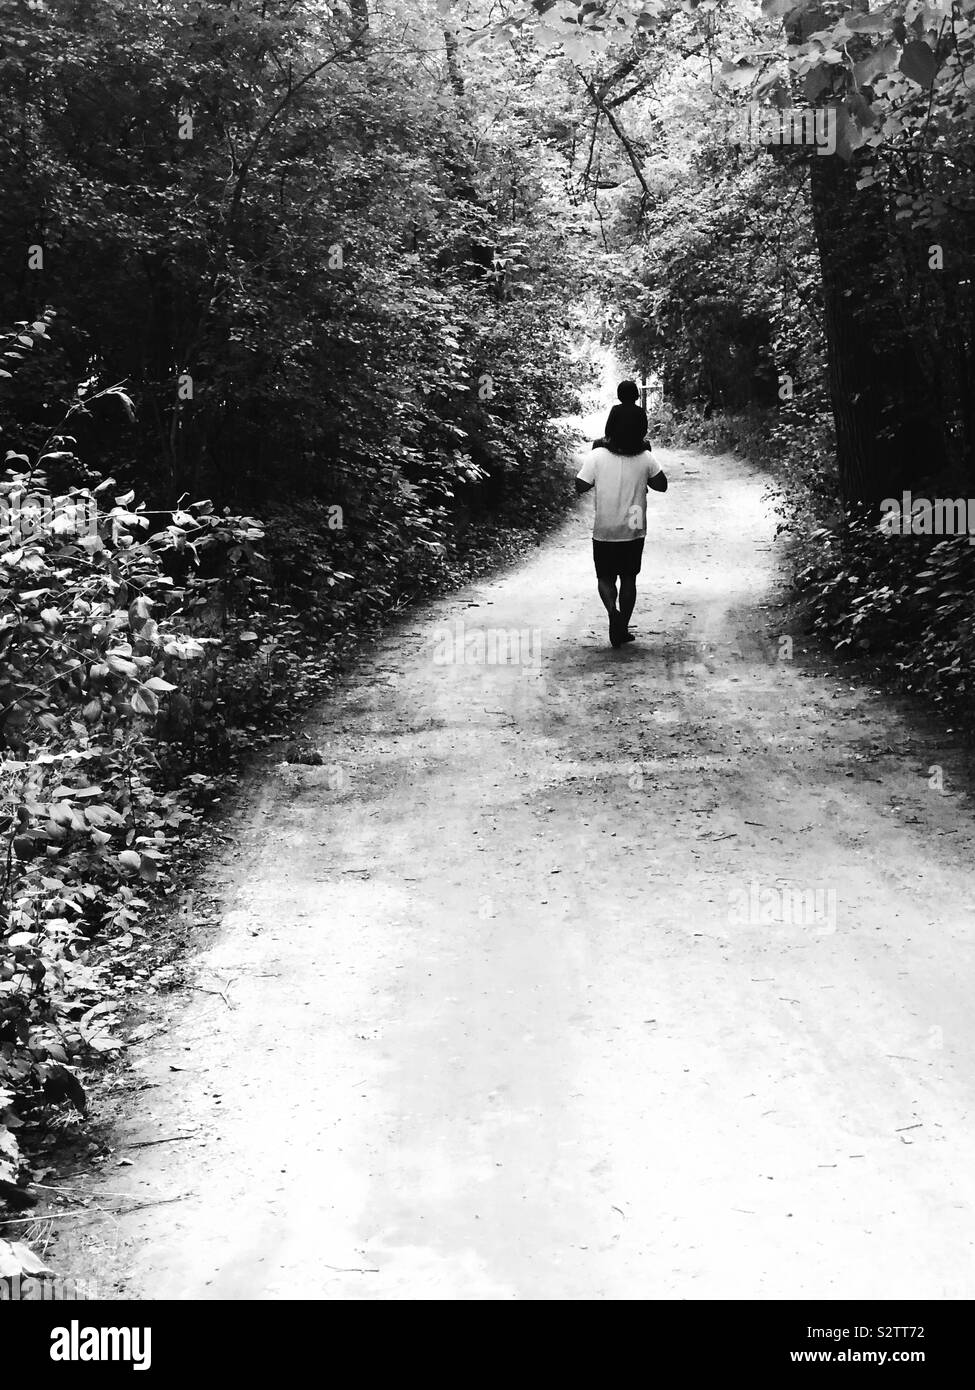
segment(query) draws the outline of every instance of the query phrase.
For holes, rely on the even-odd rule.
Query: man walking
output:
[[[605,441],[597,441],[575,479],[579,495],[595,487],[595,513],[593,531],[593,554],[599,594],[609,616],[609,638],[614,649],[635,638],[627,629],[636,601],[636,577],[640,571],[646,530],[647,489],[665,493],[668,485],[666,475],[654,459],[644,437],[646,416],[636,406],[639,390],[633,382],[622,382],[617,392],[627,410],[614,409],[607,424],[610,435]],[[620,585],[617,608],[617,579]]]

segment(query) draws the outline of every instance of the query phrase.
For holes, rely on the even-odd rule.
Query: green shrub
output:
[[[0,1102],[0,1179],[15,1180],[19,1166],[15,1130],[27,1110],[45,1098],[84,1104],[84,1092],[72,1063],[116,1050],[112,955],[137,949],[147,894],[168,887],[172,852],[185,828],[199,818],[193,781],[174,791],[161,773],[158,725],[176,699],[186,701],[200,670],[218,671],[224,640],[200,633],[200,611],[225,606],[239,563],[263,532],[253,519],[216,515],[210,503],[187,505],[158,527],[130,493],[113,496],[111,480],[54,497],[40,468],[17,468],[0,481],[0,747]],[[197,571],[206,561],[221,577],[202,580]]]

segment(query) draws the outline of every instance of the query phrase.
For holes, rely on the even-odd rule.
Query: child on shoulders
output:
[[[650,450],[650,445],[646,438],[648,427],[648,418],[645,410],[637,404],[639,397],[639,389],[634,381],[624,381],[616,388],[620,403],[612,407],[607,418],[604,436],[593,443],[593,448],[606,448],[615,453],[631,455]]]

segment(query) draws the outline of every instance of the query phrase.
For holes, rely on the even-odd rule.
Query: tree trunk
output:
[[[900,319],[890,277],[886,209],[878,186],[856,190],[857,167],[835,155],[809,154],[812,209],[822,273],[829,387],[836,427],[838,466],[842,497],[847,506],[866,505],[872,512],[883,498],[896,496],[920,476],[937,474],[945,465],[943,425],[932,406],[912,340]]]

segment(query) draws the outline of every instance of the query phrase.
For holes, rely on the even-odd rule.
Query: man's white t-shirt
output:
[[[649,480],[663,471],[649,451],[629,456],[615,454],[603,447],[589,452],[577,475],[580,480],[595,485],[595,514],[593,532],[593,540],[615,542],[628,541],[645,537],[647,491]]]

